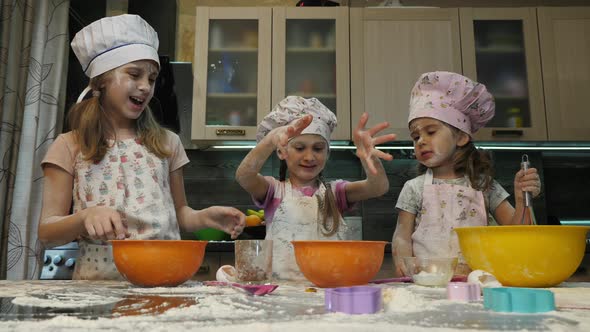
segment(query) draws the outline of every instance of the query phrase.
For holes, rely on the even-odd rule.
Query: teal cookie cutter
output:
[[[484,300],[484,308],[500,312],[536,313],[551,311],[555,310],[555,299],[552,291],[540,289],[502,287],[497,288],[483,288]]]

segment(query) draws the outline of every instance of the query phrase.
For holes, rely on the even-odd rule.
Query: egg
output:
[[[495,276],[485,271],[481,270],[473,270],[468,276],[467,282],[472,283],[479,284],[481,288],[490,287],[502,287],[502,284],[497,280]]]
[[[216,279],[217,281],[228,282],[236,282],[237,280],[237,272],[235,268],[233,266],[229,265],[223,265],[217,270],[216,275]]]

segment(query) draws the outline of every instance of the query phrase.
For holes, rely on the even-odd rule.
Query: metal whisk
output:
[[[532,197],[530,192],[524,191],[524,208],[523,215],[521,220],[521,224],[526,224],[535,225],[536,221],[532,207]],[[530,167],[530,163],[527,154],[523,154],[521,161],[521,169],[526,172]]]

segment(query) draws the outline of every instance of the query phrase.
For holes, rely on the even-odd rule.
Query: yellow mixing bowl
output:
[[[586,235],[590,227],[580,226],[521,225],[500,226],[464,227],[454,229],[458,234],[461,250],[467,263],[473,270],[479,269],[491,273],[505,286],[528,287],[549,287],[554,286],[564,281],[572,275],[580,264],[584,255],[586,244]]]

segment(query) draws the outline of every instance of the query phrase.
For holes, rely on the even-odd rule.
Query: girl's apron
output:
[[[272,221],[267,232],[266,239],[273,239],[273,256],[272,267],[274,279],[305,280],[305,278],[300,271],[295,259],[294,250],[291,241],[296,240],[339,240],[346,239],[347,228],[342,217],[340,217],[340,227],[337,233],[329,237],[325,236],[322,232],[321,219],[321,211],[319,211],[318,196],[323,200],[326,188],[321,182],[317,191],[311,196],[305,196],[295,192],[289,180],[284,181],[284,193],[283,198],[275,213]]]
[[[74,212],[94,206],[106,206],[118,211],[130,234],[130,239],[180,239],[179,229],[169,184],[169,170],[168,159],[161,159],[151,153],[140,143],[133,139],[119,140],[109,148],[103,160],[96,163],[84,160],[81,154],[76,155],[73,194]],[[101,242],[83,238],[79,240],[80,253],[74,270],[73,279],[122,279],[114,264],[111,245]]]
[[[422,200],[421,218],[412,236],[414,257],[458,257],[460,265],[465,262],[460,250],[457,233],[452,230],[456,227],[473,226],[487,226],[487,215],[483,193],[468,186],[449,184],[433,184],[433,175],[432,170],[428,169],[425,175]]]

